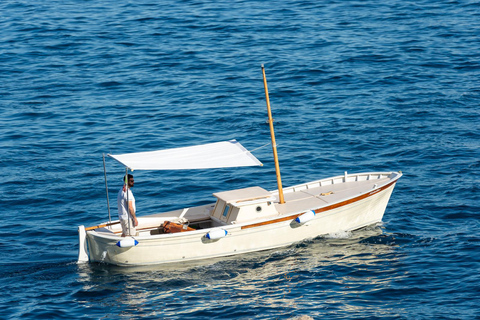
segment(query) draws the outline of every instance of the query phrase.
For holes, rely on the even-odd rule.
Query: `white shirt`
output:
[[[117,198],[118,213],[118,216],[120,220],[127,220],[129,216],[128,211],[127,196],[127,192],[123,191],[123,187],[119,190]],[[135,199],[131,190],[132,189],[128,189],[128,201],[131,201],[135,214],[136,212]]]

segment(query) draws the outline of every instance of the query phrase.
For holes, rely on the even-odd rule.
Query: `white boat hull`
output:
[[[277,203],[279,215],[257,221],[248,221],[243,223],[217,226],[213,229],[221,228],[227,231],[226,236],[215,240],[210,240],[205,236],[212,228],[168,234],[159,234],[141,233],[135,238],[139,245],[123,248],[116,245],[122,238],[116,233],[99,230],[86,231],[86,240],[88,244],[88,255],[90,262],[102,262],[122,266],[133,266],[179,262],[240,254],[286,246],[307,239],[339,232],[355,230],[381,221],[395,185],[402,173],[369,173],[331,178],[285,189],[286,198],[290,209]],[[317,213],[310,221],[303,223],[295,223],[295,218],[305,212],[304,206],[308,206],[308,202],[319,201],[325,202],[324,206],[309,207]],[[340,197],[343,191],[348,196],[328,202],[322,198],[329,199],[318,191],[331,190]],[[139,219],[141,224],[147,224],[157,219],[154,223],[165,221],[165,213]],[[310,185],[310,190],[315,190],[315,197],[297,200],[294,198],[306,195]],[[289,195],[292,200],[288,203]],[[205,206],[204,210],[212,206]]]

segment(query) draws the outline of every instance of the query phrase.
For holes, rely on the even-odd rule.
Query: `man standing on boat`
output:
[[[131,190],[134,185],[134,180],[133,175],[129,174],[124,177],[124,181],[127,181],[128,185],[124,183],[123,187],[119,190],[117,198],[118,212],[119,219],[122,227],[122,237],[129,236],[136,236],[136,231],[135,227],[138,226],[138,221],[136,217],[136,212],[135,199]]]

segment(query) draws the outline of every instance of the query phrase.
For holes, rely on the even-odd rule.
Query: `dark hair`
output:
[[[128,174],[128,179],[127,181],[133,178],[133,175],[132,174]],[[125,179],[127,176],[126,174],[123,178],[124,183],[125,181]]]

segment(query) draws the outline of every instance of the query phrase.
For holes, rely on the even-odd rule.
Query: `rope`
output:
[[[271,145],[271,143],[268,143],[264,145],[254,149],[249,152],[251,152],[261,149],[269,145]]]

